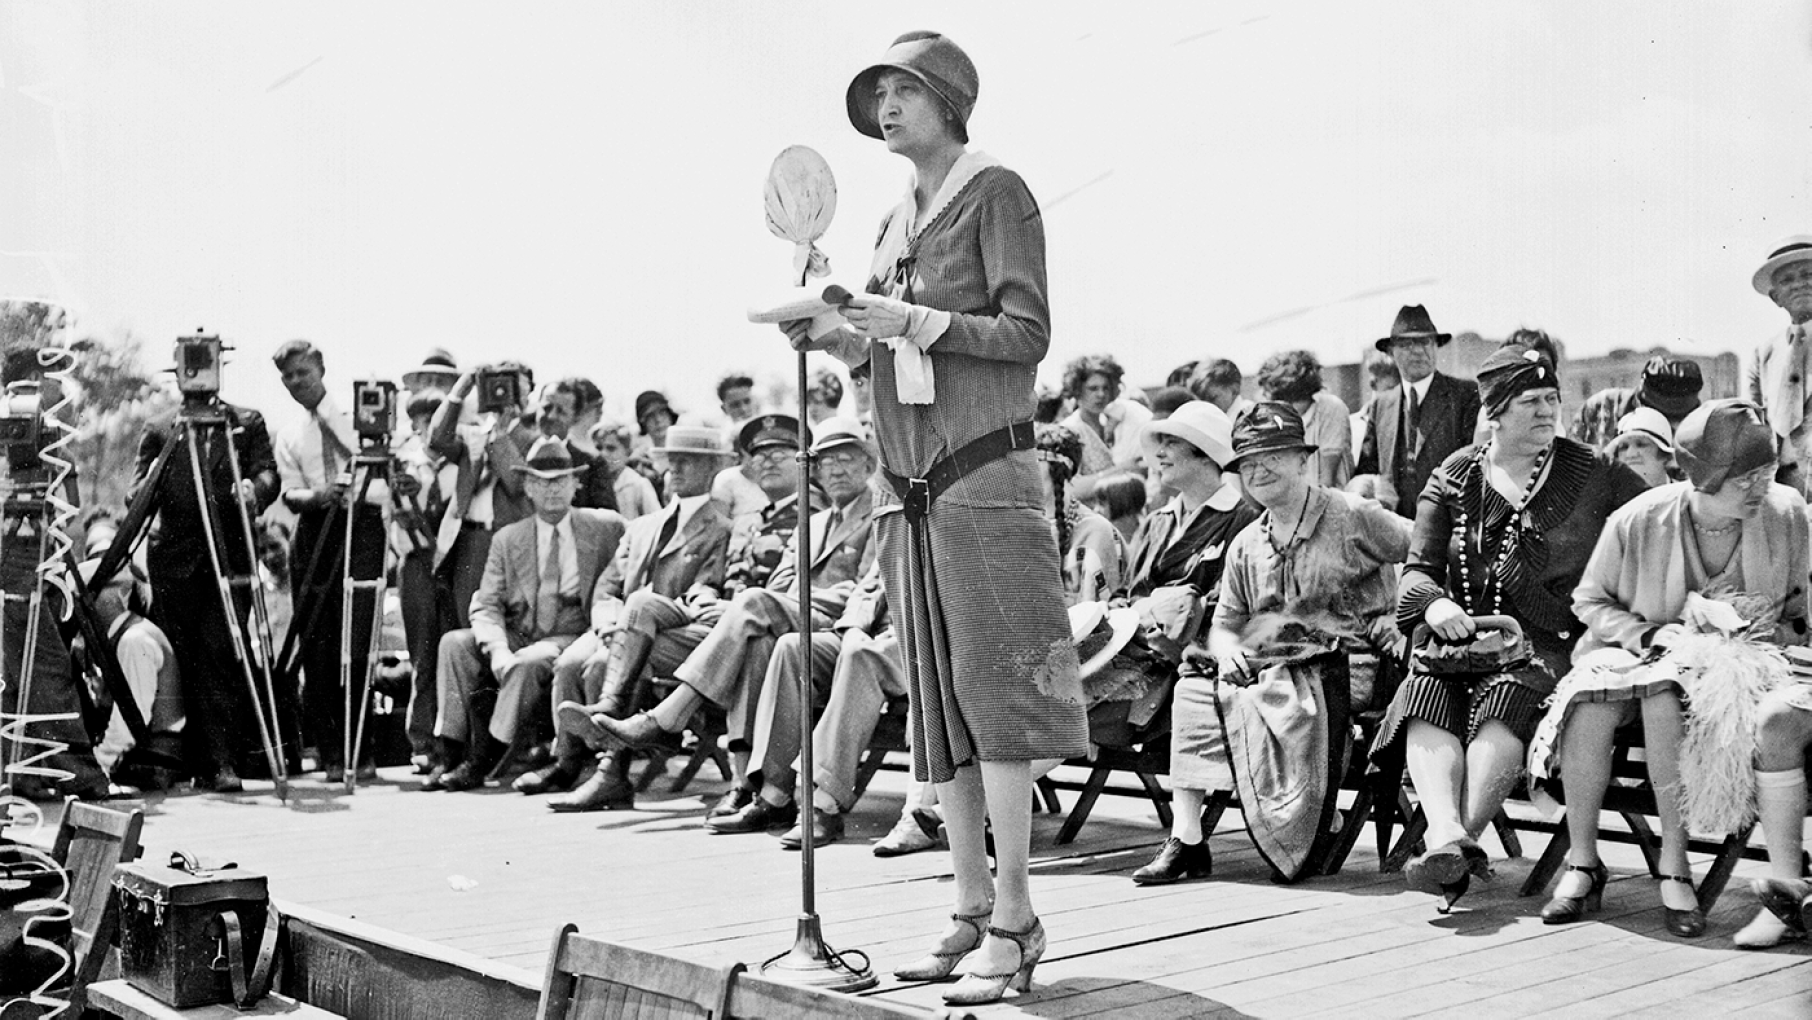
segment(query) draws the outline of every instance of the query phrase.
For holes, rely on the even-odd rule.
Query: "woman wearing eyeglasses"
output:
[[[1425,852],[1404,869],[1411,887],[1444,896],[1445,910],[1467,890],[1471,877],[1491,874],[1487,854],[1476,841],[1523,774],[1525,748],[1541,717],[1541,704],[1568,668],[1569,656],[1583,629],[1573,610],[1573,592],[1608,514],[1644,488],[1634,473],[1583,445],[1559,436],[1560,384],[1543,333],[1519,331],[1483,363],[1476,380],[1491,438],[1450,455],[1420,493],[1411,548],[1399,587],[1398,624],[1408,634],[1422,627],[1427,637],[1411,655],[1411,673],[1395,694],[1372,752],[1374,766],[1390,772],[1406,764],[1428,823]],[[1506,616],[1515,623],[1480,628],[1480,619]]]
[[[1620,510],[1608,523],[1575,595],[1574,606],[1586,628],[1573,669],[1554,696],[1530,756],[1537,782],[1564,781],[1570,846],[1567,869],[1541,917],[1547,924],[1571,923],[1599,906],[1608,873],[1597,851],[1598,815],[1610,774],[1616,728],[1641,721],[1646,763],[1661,819],[1660,896],[1669,932],[1694,937],[1706,927],[1691,878],[1685,839],[1694,799],[1738,809],[1730,824],[1740,824],[1758,803],[1776,877],[1798,880],[1805,795],[1802,739],[1785,755],[1769,754],[1769,708],[1812,710],[1812,687],[1788,681],[1786,663],[1773,649],[1807,641],[1808,513],[1798,493],[1774,482],[1775,438],[1756,405],[1730,400],[1705,403],[1681,422],[1675,449],[1689,480],[1656,488]],[[1781,941],[1789,927],[1766,911],[1736,936],[1739,947],[1758,948]],[[1688,734],[1707,724],[1710,744]],[[1804,931],[1794,902],[1791,927]]]

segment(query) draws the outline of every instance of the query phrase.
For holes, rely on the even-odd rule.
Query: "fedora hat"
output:
[[[1745,474],[1776,462],[1775,436],[1757,405],[1739,400],[1715,400],[1703,404],[1683,420],[1675,433],[1676,457],[1687,477],[1699,491],[1715,494],[1728,478]]]
[[[855,445],[860,447],[866,452],[871,452],[866,430],[860,422],[852,418],[841,416],[834,416],[819,422],[815,440],[810,449],[811,454],[819,454],[842,446]]]
[[[664,445],[652,448],[653,452],[669,455],[678,454],[692,454],[725,457],[732,456],[725,435],[718,429],[701,426],[684,426],[676,425],[669,428]]]
[[[1194,446],[1220,467],[1228,465],[1233,457],[1232,439],[1233,425],[1222,410],[1211,402],[1196,400],[1183,404],[1166,419],[1152,421],[1144,426],[1141,436],[1142,443],[1149,452],[1156,447],[1158,435],[1173,435]]]
[[[1140,625],[1138,611],[1126,606],[1110,610],[1104,602],[1084,602],[1068,608],[1073,642],[1076,646],[1080,664],[1079,677],[1085,679],[1100,671],[1131,642]]]
[[[1783,266],[1797,261],[1812,260],[1812,235],[1801,234],[1785,238],[1773,245],[1767,259],[1756,272],[1752,281],[1754,288],[1765,296],[1771,295],[1774,273]]]
[[[569,448],[563,439],[553,436],[542,436],[530,448],[524,464],[513,466],[514,470],[545,479],[555,479],[575,475],[584,468],[575,464]]]
[[[1400,308],[1388,336],[1376,340],[1374,346],[1380,352],[1389,353],[1391,342],[1400,339],[1433,339],[1438,346],[1445,346],[1451,339],[1451,335],[1437,330],[1423,305],[1407,305]]]
[[[979,82],[976,67],[964,51],[948,38],[935,32],[915,31],[899,36],[878,62],[857,74],[846,91],[846,107],[851,122],[861,134],[878,139],[885,137],[876,118],[875,88],[881,76],[891,70],[904,71],[919,79],[954,112],[958,120],[956,131],[960,141],[968,141],[966,127],[978,96]]]
[[[1222,470],[1234,470],[1240,460],[1249,455],[1275,451],[1316,450],[1317,446],[1306,441],[1306,430],[1302,417],[1288,404],[1277,402],[1260,402],[1245,411],[1232,429],[1232,456]]]
[[[443,348],[435,347],[430,350],[419,367],[402,375],[404,388],[411,391],[420,391],[426,389],[450,389],[460,376],[456,361],[451,353]]]
[[[799,448],[799,423],[796,417],[782,413],[767,413],[756,416],[743,424],[737,435],[736,444],[738,452],[750,454],[764,447],[780,445],[795,449]],[[807,426],[806,441],[810,442],[814,432]]]

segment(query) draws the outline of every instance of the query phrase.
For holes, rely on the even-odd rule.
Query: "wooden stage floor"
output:
[[[1233,811],[1214,838],[1215,877],[1164,888],[1135,888],[1127,874],[1148,860],[1163,835],[1145,801],[1105,796],[1074,845],[1053,845],[1061,819],[1041,814],[1034,819],[1034,894],[1053,941],[1031,992],[980,1012],[988,1017],[1364,1016],[1812,1016],[1812,949],[1804,944],[1756,954],[1730,948],[1730,935],[1757,909],[1744,879],[1763,873],[1759,862],[1741,864],[1703,939],[1677,940],[1663,931],[1655,890],[1631,847],[1607,848],[1614,874],[1604,912],[1586,923],[1548,928],[1535,916],[1542,899],[1515,895],[1531,860],[1500,861],[1495,881],[1475,888],[1452,916],[1437,915],[1432,899],[1377,871],[1369,832],[1341,875],[1284,888],[1270,883]],[[185,793],[147,801],[143,841],[150,861],[178,848],[268,874],[273,895],[522,968],[537,985],[552,935],[566,921],[588,934],[716,963],[740,960],[754,966],[789,947],[799,903],[799,859],[769,835],[712,836],[699,828],[705,803],[723,788],[703,781],[683,795],[644,793],[636,811],[556,816],[535,799],[494,787],[482,793],[420,793],[406,769],[393,769],[352,796],[301,780],[284,806],[260,783],[241,796]],[[868,846],[891,826],[901,802],[902,775],[884,770],[851,820],[849,838],[818,852],[818,909],[833,946],[867,950],[881,975],[924,950],[948,913],[951,895],[946,854],[932,852],[887,860],[873,858]],[[886,977],[876,993],[893,1001],[935,1007],[939,986],[903,985]],[[1525,854],[1539,853],[1545,837],[1524,833]]]

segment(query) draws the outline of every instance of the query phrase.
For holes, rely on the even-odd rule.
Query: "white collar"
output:
[[[570,539],[573,533],[572,524],[573,515],[570,510],[556,523],[551,525],[537,514],[533,517],[536,521],[538,541],[545,542],[550,532],[559,532],[563,538]]]
[[[1222,485],[1206,500],[1197,508],[1197,512],[1204,508],[1224,513],[1232,510],[1238,505],[1242,498],[1241,490],[1230,477],[1223,476]],[[1184,504],[1182,495],[1178,494],[1172,498],[1167,508],[1181,520],[1186,519],[1192,514]]]
[[[1417,382],[1407,384],[1414,391],[1419,404],[1426,401],[1429,390],[1435,377],[1435,373],[1432,372]]]

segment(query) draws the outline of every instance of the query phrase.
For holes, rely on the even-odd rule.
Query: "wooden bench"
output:
[[[92,984],[88,989],[89,1008],[126,1020],[233,1020],[245,1017],[284,1017],[290,1020],[344,1020],[341,1014],[329,1012],[274,992],[268,994],[250,1009],[242,1010],[231,1004],[217,1004],[180,1009],[168,1005],[133,986],[122,978]]]

